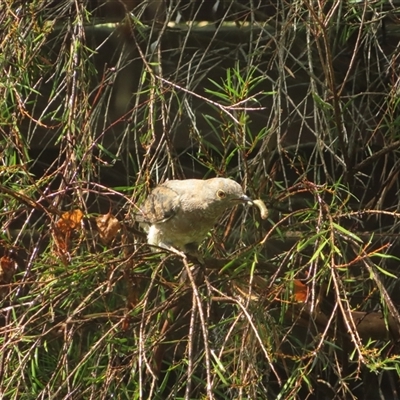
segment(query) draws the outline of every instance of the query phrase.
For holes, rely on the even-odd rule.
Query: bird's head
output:
[[[235,181],[231,179],[225,178],[213,178],[206,181],[208,187],[209,193],[213,198],[213,203],[218,204],[223,208],[233,207],[235,205],[241,203],[248,203],[253,204],[252,200],[244,193],[242,187]]]

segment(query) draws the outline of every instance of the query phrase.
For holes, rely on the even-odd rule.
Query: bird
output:
[[[252,204],[251,198],[246,195],[240,185],[233,179],[217,177],[203,180],[196,179],[169,180],[155,187],[150,193],[144,202],[141,211],[144,223],[147,227],[147,240],[148,244],[182,254],[198,255],[198,249],[201,243],[222,215],[226,209],[233,207],[239,204]]]

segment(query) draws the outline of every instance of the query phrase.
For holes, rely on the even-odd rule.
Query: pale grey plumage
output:
[[[152,245],[187,252],[194,252],[198,246],[215,224],[218,219],[226,209],[241,203],[251,202],[250,198],[245,195],[240,185],[231,179],[223,178],[214,178],[206,180],[193,179],[179,180],[171,180],[157,186],[149,195],[142,208],[144,220],[148,226],[148,243]]]

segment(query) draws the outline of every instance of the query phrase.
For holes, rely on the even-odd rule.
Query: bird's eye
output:
[[[220,188],[217,192],[217,194],[218,198],[222,199],[226,197],[226,193],[222,190]]]

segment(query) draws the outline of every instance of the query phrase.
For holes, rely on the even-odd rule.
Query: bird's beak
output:
[[[240,201],[245,202],[243,203],[248,203],[252,205],[254,204],[251,198],[250,199],[247,195],[243,195],[242,197],[241,195]]]

